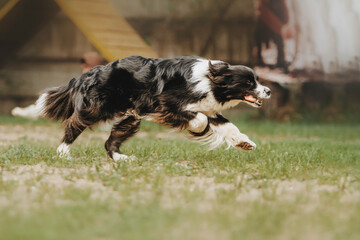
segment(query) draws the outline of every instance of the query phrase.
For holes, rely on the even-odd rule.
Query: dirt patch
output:
[[[350,176],[345,179],[342,179],[338,185],[321,184],[316,180],[299,181],[294,179],[292,180],[283,180],[273,179],[269,180],[265,179],[259,180],[250,180],[252,177],[245,175],[240,175],[235,184],[225,183],[217,183],[215,178],[197,177],[188,177],[184,176],[178,177],[170,177],[166,178],[165,185],[169,191],[178,191],[186,189],[191,192],[198,191],[203,193],[204,200],[208,200],[212,201],[217,199],[222,192],[234,191],[236,196],[234,201],[242,202],[265,201],[269,201],[269,202],[277,200],[286,201],[296,201],[299,197],[309,199],[315,204],[320,204],[322,195],[340,192],[341,193],[340,202],[360,202],[360,191],[348,184],[352,181]],[[208,208],[204,205],[199,208],[206,209]],[[341,181],[346,182],[346,186],[342,185]]]
[[[11,182],[16,183],[10,194],[0,193],[0,206],[7,206],[17,202],[17,206],[26,208],[33,205],[41,198],[40,204],[58,198],[57,204],[69,204],[61,198],[69,188],[89,191],[88,199],[100,201],[110,199],[115,203],[125,198],[135,201],[146,202],[159,196],[157,191],[161,191],[160,199],[164,208],[172,208],[182,206],[195,205],[200,212],[211,211],[216,205],[218,200],[230,192],[230,200],[237,202],[247,202],[262,201],[266,202],[287,201],[293,202],[300,198],[311,199],[311,206],[307,206],[310,211],[321,204],[321,195],[341,192],[340,202],[360,202],[360,191],[349,185],[352,180],[348,177],[341,180],[338,185],[324,185],[315,180],[302,181],[294,180],[254,180],[248,175],[239,175],[235,183],[225,183],[217,182],[215,177],[188,176],[167,176],[163,178],[161,184],[156,187],[160,188],[155,190],[153,185],[140,177],[134,180],[137,190],[132,191],[123,196],[121,191],[117,191],[112,187],[104,185],[100,179],[89,179],[89,173],[94,174],[98,171],[109,176],[114,174],[113,163],[105,163],[99,168],[91,167],[63,168],[50,167],[42,164],[32,165],[22,165],[12,166],[7,170],[2,170],[1,180],[4,184]],[[187,199],[187,194],[199,196],[199,200],[189,203]]]
[[[51,145],[57,146],[64,134],[64,130],[61,125],[57,126],[49,126],[43,125],[39,126],[33,125],[0,125],[0,146],[8,146],[16,144],[22,140],[29,140],[35,142],[45,142]],[[109,128],[107,124],[103,127],[99,126],[100,131],[95,129],[95,131],[87,130],[79,136],[79,138],[76,143],[81,141],[84,144],[89,144],[92,140],[94,138],[102,139],[102,141],[106,141],[109,136],[111,128]],[[166,131],[155,134],[153,138],[160,139],[185,139],[184,134],[169,131]],[[149,132],[145,132],[141,131],[143,132],[139,132],[134,136],[137,138],[142,138],[151,135]]]
[[[0,140],[0,146],[8,146],[16,143],[24,139],[28,139],[32,141],[44,141],[52,143],[58,143],[61,137],[62,132],[64,131],[59,128],[56,128],[52,126],[43,126],[21,125],[0,125],[0,133],[1,131]]]
[[[26,209],[30,207],[36,207],[48,202],[54,202],[61,205],[69,203],[69,200],[65,200],[62,197],[68,189],[78,189],[83,191],[87,189],[89,193],[88,200],[104,200],[110,197],[120,199],[121,196],[110,188],[104,186],[101,182],[88,180],[87,175],[88,171],[96,171],[94,167],[90,168],[82,167],[74,169],[68,168],[59,168],[51,167],[41,164],[35,165],[26,165],[14,166],[9,170],[3,170],[1,175],[3,184],[11,182],[16,184],[14,188],[10,191],[12,193],[0,193],[0,206],[8,206],[14,204],[19,208]],[[111,169],[110,163],[109,165],[104,165],[104,171]]]

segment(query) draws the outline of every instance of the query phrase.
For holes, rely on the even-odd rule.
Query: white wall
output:
[[[297,54],[294,62],[291,68],[298,69],[317,69],[322,70],[327,73],[343,72],[351,70],[360,70],[360,0],[288,0],[290,15],[292,19],[291,23],[296,37]]]

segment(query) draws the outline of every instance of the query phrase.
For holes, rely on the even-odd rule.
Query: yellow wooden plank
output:
[[[129,43],[120,43],[110,42],[108,43],[104,43],[104,44],[108,49],[112,49],[113,50],[118,49],[124,51],[131,49],[131,50],[136,49],[143,52],[148,52],[152,51],[152,50],[146,47],[139,45],[137,45]]]
[[[88,1],[84,0],[54,0],[60,7],[77,26],[88,38],[93,44],[103,55],[108,61],[111,61],[131,55],[141,55],[155,57],[156,55],[153,51],[127,22],[127,21],[118,14],[107,1],[101,0],[92,0]],[[110,32],[104,33],[103,29],[109,30],[107,29],[116,29],[111,35]],[[93,13],[96,8],[103,9],[97,13]]]
[[[97,39],[94,35],[88,28],[86,22],[81,21],[74,13],[72,9],[67,5],[68,1],[64,0],[55,0],[55,1],[59,6],[75,24],[87,37],[92,43],[102,54],[108,61],[112,61],[116,59]]]
[[[77,19],[81,21],[86,22],[88,27],[94,29],[100,29],[109,27],[114,28],[120,29],[124,31],[126,30],[132,32],[136,33],[135,32],[132,27],[127,24],[129,23],[127,23],[121,19],[117,18],[116,19],[112,18],[103,18],[95,16],[91,17],[92,16],[83,15],[79,15],[78,14]]]
[[[108,1],[106,0],[71,0],[69,1],[76,2],[86,2],[84,3],[91,2],[97,2],[108,3]]]
[[[108,1],[106,0],[72,0],[70,1],[77,2],[86,2],[84,3],[91,2],[97,2],[108,3]]]
[[[109,3],[108,0],[69,0],[72,2],[76,2],[88,4],[86,3],[100,3],[107,4]]]
[[[142,44],[138,44],[137,42],[131,41],[118,41],[111,39],[105,39],[107,40],[103,40],[104,44],[104,45],[116,47],[134,47],[138,48],[147,49],[147,47],[146,46]]]
[[[120,51],[118,50],[113,52],[119,57],[113,60],[114,61],[120,59],[121,59],[131,56],[138,56],[147,57],[151,57],[153,56],[149,56],[139,55],[139,54],[137,49],[133,49],[135,50]]]
[[[112,9],[108,7],[104,7],[104,4],[102,3],[92,3],[90,2],[86,4],[75,2],[70,1],[68,4],[73,10],[74,11],[81,13],[96,14],[105,14],[109,16],[118,16],[118,14]]]
[[[100,32],[102,33],[98,33],[99,40],[100,39],[104,41],[110,41],[108,40],[117,41],[129,41],[133,42],[138,40],[139,39],[135,36],[122,34],[117,34],[106,32]]]
[[[127,33],[130,31],[127,29],[122,29],[121,27],[117,26],[91,26],[91,29],[94,31],[101,33],[105,31],[113,32],[115,34],[126,35],[123,33]]]
[[[141,54],[141,56],[138,52],[138,49],[133,49],[135,50],[130,49],[128,50],[114,50],[114,54],[117,54],[115,55],[120,56],[115,60],[120,59],[122,59],[129,56],[137,56],[150,57],[154,57],[150,55],[145,55]]]
[[[19,1],[20,0],[11,0],[5,4],[0,10],[0,20],[16,5]]]

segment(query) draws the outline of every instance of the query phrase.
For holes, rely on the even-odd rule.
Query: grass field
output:
[[[346,124],[277,123],[268,121],[251,121],[233,118],[233,122],[259,146],[255,151],[247,152],[222,148],[208,152],[206,147],[188,140],[180,133],[176,133],[148,122],[143,122],[140,133],[123,146],[124,153],[137,156],[137,161],[114,163],[107,158],[103,145],[108,133],[99,130],[87,131],[74,144],[71,161],[57,158],[56,149],[62,134],[61,124],[44,121],[31,121],[18,118],[0,117],[0,240],[21,239],[107,239],[263,239],[360,239],[360,125]]]

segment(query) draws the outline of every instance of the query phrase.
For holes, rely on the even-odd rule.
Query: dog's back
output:
[[[67,85],[48,89],[41,97],[43,104],[42,112],[45,117],[55,120],[68,121],[72,116],[73,120],[78,121],[77,125],[81,124],[85,126],[110,119],[126,114],[129,109],[139,115],[146,115],[159,111],[159,104],[164,103],[164,108],[180,104],[182,100],[186,98],[194,101],[198,100],[199,96],[193,96],[189,98],[185,95],[191,94],[191,90],[193,83],[188,82],[192,75],[192,67],[199,59],[195,57],[183,57],[167,59],[162,59],[146,58],[138,56],[133,56],[112,62],[104,66],[97,66],[86,72],[77,78],[71,79]]]

